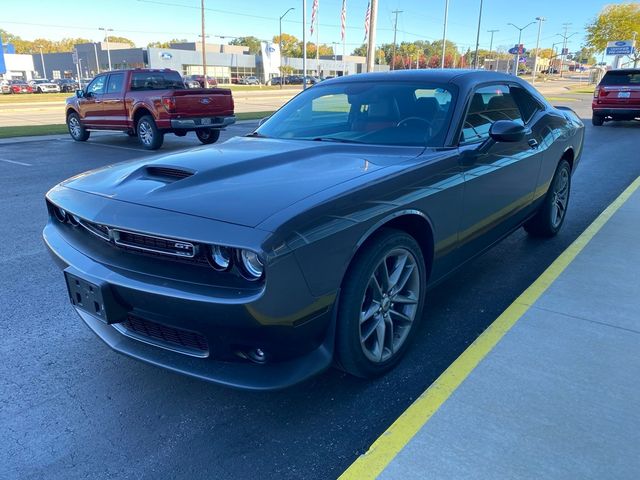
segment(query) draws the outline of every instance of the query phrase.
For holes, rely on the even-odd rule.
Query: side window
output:
[[[113,94],[118,93],[122,93],[123,89],[124,77],[124,73],[119,73],[117,74],[110,74],[108,85],[105,93],[109,93]]]
[[[483,141],[489,137],[489,131],[492,124],[498,120],[509,120],[524,124],[521,113],[509,87],[505,85],[494,85],[480,88],[478,88],[472,97],[468,111],[463,124],[460,142],[464,144],[479,142]]]
[[[534,97],[523,88],[513,87],[510,89],[519,108],[524,123],[528,123],[537,111],[541,110],[543,108]]]
[[[87,87],[87,92],[94,94],[104,94],[106,79],[107,77],[103,75],[95,78]]]

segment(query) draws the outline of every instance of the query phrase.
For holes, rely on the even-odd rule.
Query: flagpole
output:
[[[319,0],[318,2],[318,6],[316,10],[316,26],[315,24],[316,32],[316,73],[318,77],[320,77],[320,73],[319,54],[319,50],[320,46],[319,41]]]
[[[303,50],[303,90],[305,90],[307,81],[306,77],[307,75],[307,53],[306,48],[307,50],[306,30],[307,26],[306,25],[306,1],[308,0],[303,0],[302,3],[303,3],[302,7],[303,39],[302,38],[303,46],[302,44]]]

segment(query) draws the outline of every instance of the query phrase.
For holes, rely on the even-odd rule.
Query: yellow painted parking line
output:
[[[640,176],[630,186],[626,188],[562,254],[456,359],[420,397],[373,443],[368,451],[357,459],[339,478],[343,480],[360,480],[376,478],[420,429],[424,426],[440,407],[463,382],[480,362],[569,265],[613,215],[640,186]]]

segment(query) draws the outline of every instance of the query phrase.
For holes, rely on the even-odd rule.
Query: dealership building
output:
[[[110,63],[112,69],[142,68],[173,69],[184,75],[203,74],[202,53],[202,44],[193,42],[171,44],[170,48],[133,48],[125,44],[100,42],[75,45],[75,53],[55,53],[29,56],[33,65],[33,78],[66,78],[77,77],[79,70],[81,78],[90,78],[99,72],[108,70]],[[231,83],[236,80],[248,76],[256,76],[264,82],[277,75],[278,70],[270,66],[265,67],[263,60],[265,56],[250,54],[248,47],[222,44],[206,44],[205,49],[208,75],[216,78],[219,83]],[[322,76],[340,76],[364,72],[366,68],[366,57],[335,55],[318,59],[312,58],[307,59],[307,74]],[[290,74],[302,74],[302,58],[283,58],[279,64],[290,66]],[[376,64],[376,69],[387,70],[389,66]]]

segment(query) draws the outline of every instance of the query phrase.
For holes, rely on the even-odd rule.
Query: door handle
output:
[[[535,149],[539,146],[538,142],[534,139],[529,139],[528,142],[529,146],[534,149]]]

